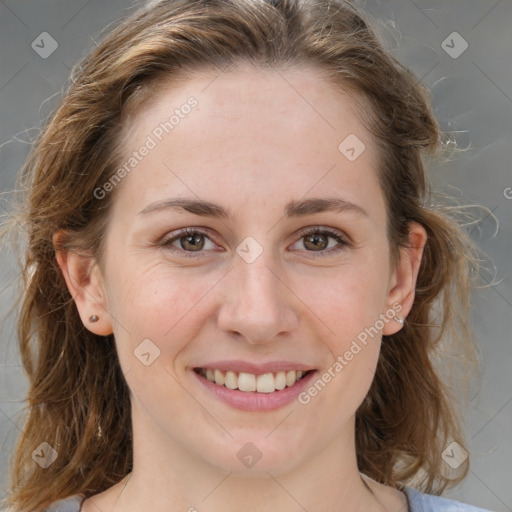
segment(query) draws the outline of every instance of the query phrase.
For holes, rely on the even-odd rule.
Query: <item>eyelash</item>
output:
[[[307,236],[320,234],[327,235],[341,244],[338,248],[332,248],[318,251],[319,257],[328,256],[343,249],[352,245],[343,235],[337,231],[329,228],[324,228],[316,227],[304,230],[300,232],[299,239],[303,238]],[[171,237],[164,240],[158,245],[160,245],[173,253],[180,253],[192,258],[197,257],[205,251],[187,251],[183,249],[178,249],[170,245],[175,241],[183,237],[201,234],[210,238],[208,232],[199,229],[191,228],[184,228],[174,233]],[[305,252],[317,253],[317,251],[307,251]]]

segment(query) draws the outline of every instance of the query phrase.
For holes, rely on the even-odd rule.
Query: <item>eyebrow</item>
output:
[[[360,206],[338,197],[326,197],[324,198],[310,198],[297,201],[290,201],[285,207],[285,217],[301,217],[312,214],[324,212],[351,212],[360,217],[368,217],[368,213]],[[215,203],[203,200],[184,198],[173,198],[159,201],[152,203],[139,212],[139,214],[146,214],[152,212],[170,209],[181,209],[196,215],[200,216],[224,219],[228,219],[232,217],[231,212],[220,205]]]

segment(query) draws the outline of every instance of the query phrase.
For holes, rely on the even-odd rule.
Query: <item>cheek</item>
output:
[[[361,258],[355,263],[338,268],[326,279],[317,280],[315,286],[307,286],[309,280],[303,281],[302,290],[297,294],[308,299],[304,301],[315,314],[309,314],[309,318],[316,318],[317,326],[315,330],[326,334],[321,338],[331,356],[318,376],[322,381],[311,389],[311,396],[304,396],[304,404],[310,398],[324,404],[327,410],[336,410],[341,421],[357,409],[367,392],[372,382],[379,357],[382,327],[381,314],[385,314],[385,303],[387,288],[388,268],[376,257],[371,259]],[[331,391],[323,393],[324,386]],[[343,408],[338,407],[343,403]]]
[[[335,269],[316,269],[316,276],[310,275],[303,276],[294,283],[295,290],[319,320],[319,326],[323,325],[322,332],[326,333],[333,350],[339,352],[345,350],[348,342],[356,337],[367,328],[375,325],[381,313],[385,313],[385,304],[387,295],[388,275],[389,268],[377,256],[361,254],[361,257],[353,257],[349,263],[340,266]]]
[[[121,362],[124,358],[128,365],[134,351],[142,341],[148,339],[155,344],[163,357],[159,362],[166,360],[166,366],[170,366],[169,360],[176,356],[195,336],[204,323],[204,307],[207,294],[219,279],[205,274],[193,277],[189,273],[175,269],[170,270],[166,265],[160,263],[144,268],[135,268],[129,269],[120,263],[118,270],[113,273],[113,281],[120,284],[112,291],[113,299],[114,332]]]

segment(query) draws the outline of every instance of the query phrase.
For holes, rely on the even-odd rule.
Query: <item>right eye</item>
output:
[[[162,246],[174,253],[178,253],[187,257],[196,257],[194,253],[201,253],[205,244],[204,237],[209,238],[207,233],[195,228],[185,228],[169,234],[171,235],[159,243]],[[175,242],[179,242],[180,248],[175,247]]]

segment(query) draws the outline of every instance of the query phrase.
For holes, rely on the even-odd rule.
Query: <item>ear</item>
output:
[[[77,253],[58,249],[58,241],[63,232],[56,232],[53,237],[53,243],[56,250],[56,259],[67,285],[69,291],[75,303],[83,323],[87,329],[98,335],[106,336],[113,332],[111,318],[109,314],[107,298],[100,269],[95,259],[91,256],[84,256]],[[89,320],[92,315],[96,315],[99,319],[96,323]]]
[[[414,301],[417,278],[423,254],[423,250],[427,240],[427,234],[423,226],[415,222],[409,223],[409,246],[400,249],[400,259],[391,276],[389,290],[386,303],[388,309],[397,311],[396,317],[406,318],[412,307]],[[386,323],[382,331],[384,335],[390,335],[399,331],[402,326],[399,322],[391,321]]]

